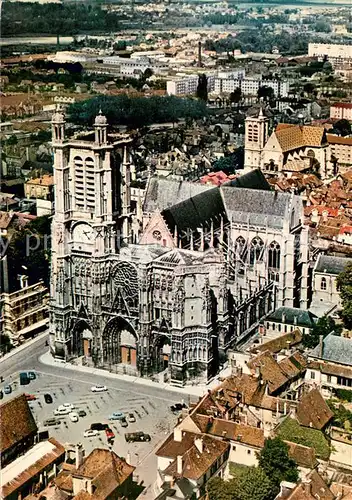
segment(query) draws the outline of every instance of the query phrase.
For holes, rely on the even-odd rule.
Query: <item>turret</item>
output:
[[[62,144],[65,138],[65,117],[64,113],[60,110],[57,110],[52,116],[52,140],[53,144]]]
[[[96,116],[94,124],[95,134],[95,142],[100,145],[100,144],[104,144],[104,146],[107,142],[107,126],[108,124],[106,116],[103,115],[101,110],[100,110],[98,115]]]

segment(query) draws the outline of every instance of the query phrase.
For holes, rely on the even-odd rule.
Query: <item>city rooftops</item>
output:
[[[4,403],[0,406],[0,451],[3,453],[19,442],[37,433],[37,426],[24,394],[22,394]]]
[[[285,307],[281,307],[277,309],[266,318],[267,321],[273,322],[277,322],[291,325],[295,325],[301,327],[313,328],[317,319],[315,315],[309,311],[297,308]]]
[[[341,337],[336,335],[333,332],[328,335],[322,340],[322,344],[318,344],[310,353],[310,357],[317,358],[326,361],[330,361],[341,364],[345,365],[352,366],[352,338]]]
[[[345,257],[339,257],[320,254],[317,260],[315,267],[315,272],[327,274],[337,275],[341,273],[349,263],[352,263],[352,259]]]

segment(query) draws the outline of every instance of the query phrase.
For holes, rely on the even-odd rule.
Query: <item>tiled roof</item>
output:
[[[320,372],[325,374],[344,377],[352,379],[352,366],[343,366],[336,364],[324,361],[319,362],[318,360],[313,361],[311,359],[308,364],[308,368],[320,371]]]
[[[151,177],[147,185],[143,208],[144,212],[155,212],[157,209],[161,211],[197,195],[198,194],[214,189],[214,187],[185,181],[177,181],[164,179],[157,177]]]
[[[18,458],[13,462],[2,470],[2,482],[1,497],[6,498],[17,490],[32,478],[37,475],[60,458],[60,456],[63,461],[65,453],[65,447],[53,438],[51,438],[46,442],[39,443],[29,450],[25,455]],[[23,470],[21,466],[27,454],[33,459],[29,466]],[[7,476],[13,478],[7,481]],[[10,471],[9,468],[15,469]]]
[[[333,134],[327,134],[327,139],[329,143],[329,144],[333,144],[346,145],[351,146],[352,144],[352,137],[345,137],[337,136]]]
[[[164,474],[173,476],[196,480],[200,479],[212,466],[230,447],[229,443],[209,436],[189,433],[203,440],[203,452],[200,452],[194,443],[194,437],[190,447],[182,455],[182,472],[180,475],[177,471],[177,458],[165,469]]]
[[[0,407],[0,451],[3,452],[22,440],[37,433],[37,427],[25,396],[26,395],[22,394],[4,403]]]
[[[338,336],[331,333],[323,339],[323,345],[322,354],[320,351],[320,344],[310,352],[310,356],[315,358],[322,359],[328,361],[332,361],[343,365],[352,366],[352,339]]]
[[[9,226],[13,218],[13,213],[5,212],[0,211],[0,229],[7,229]],[[10,202],[12,201],[10,200],[9,200]]]
[[[294,197],[294,195],[265,190],[241,188],[242,189],[235,189],[229,186],[221,186],[220,190],[222,195],[228,219],[237,222],[241,222],[261,225],[278,228],[282,228],[289,215],[290,209],[290,204]]]
[[[297,464],[302,467],[314,468],[318,464],[315,454],[314,448],[309,447],[299,444],[287,441],[285,441],[289,448],[289,456],[294,459]]]
[[[320,254],[318,257],[315,267],[315,272],[332,274],[337,275],[341,273],[347,265],[347,264],[352,263],[352,259],[345,257],[339,257]]]
[[[261,170],[262,169],[254,169],[242,175],[241,175],[230,181],[225,183],[224,185],[229,185],[233,187],[239,187],[244,188],[266,190],[270,190],[270,186]]]
[[[260,374],[261,379],[267,383],[269,389],[269,393],[273,393],[288,382],[288,379],[284,373],[280,368],[276,361],[269,352],[265,351],[266,352],[261,353],[254,358],[248,362],[248,367],[255,373],[256,368],[259,368]]]
[[[264,344],[256,345],[252,348],[252,352],[259,352],[268,351],[272,353],[277,353],[283,350],[293,346],[301,342],[302,338],[302,333],[298,328],[293,331],[285,334],[276,338],[263,343]]]
[[[281,307],[277,309],[266,318],[267,321],[274,321],[294,325],[301,327],[307,327],[312,328],[315,323],[316,316],[310,312],[304,309],[295,308],[287,307]]]
[[[319,497],[319,500],[334,500],[334,496],[330,490],[328,486],[316,470],[313,470],[307,478],[309,481],[309,487],[306,487],[301,481],[293,491],[287,498],[287,500],[315,500]]]
[[[309,427],[320,430],[324,428],[333,416],[333,412],[329,408],[318,389],[312,389],[311,391],[303,396],[299,402],[296,411],[298,422],[305,427]]]
[[[35,185],[50,186],[54,185],[54,177],[55,176],[47,174],[49,175],[43,175],[42,177],[38,178],[31,179],[26,182],[27,185]]]
[[[240,442],[247,445],[259,448],[263,448],[265,439],[263,429],[258,428],[238,423],[232,421],[203,415],[195,413],[190,416],[200,430],[200,432]]]
[[[352,103],[335,103],[331,105],[332,109],[334,107],[348,109],[352,109]]]
[[[278,141],[283,152],[287,152],[296,149],[304,147],[319,147],[326,142],[325,131],[323,127],[303,126],[297,125],[279,124],[274,133]]]

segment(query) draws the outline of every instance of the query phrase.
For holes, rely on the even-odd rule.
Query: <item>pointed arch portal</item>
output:
[[[121,317],[115,317],[108,321],[103,332],[102,338],[103,350],[103,360],[104,364],[115,365],[120,363],[130,365],[136,368],[137,364],[137,351],[138,337],[133,327],[128,321]]]
[[[90,357],[91,341],[93,337],[91,327],[86,319],[80,319],[74,324],[71,339],[71,353],[79,357],[84,355]]]

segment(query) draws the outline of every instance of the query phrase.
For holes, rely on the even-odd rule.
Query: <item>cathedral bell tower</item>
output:
[[[245,154],[244,167],[247,169],[252,169],[259,168],[261,164],[261,154],[268,138],[268,129],[269,119],[264,114],[261,107],[258,116],[259,117],[247,117],[245,121]]]
[[[94,124],[95,134],[95,143],[99,145],[106,145],[107,143],[107,120],[106,116],[102,115],[102,111],[100,110],[98,115],[96,116]]]

